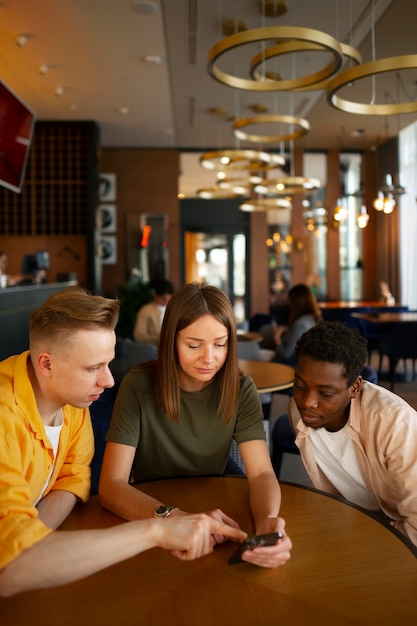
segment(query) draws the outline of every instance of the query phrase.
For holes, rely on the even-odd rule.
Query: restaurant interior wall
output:
[[[102,265],[102,285],[101,292],[105,295],[114,295],[120,285],[126,282],[130,269],[126,261],[126,214],[161,213],[168,215],[168,239],[170,278],[175,285],[180,285],[183,278],[181,274],[182,243],[180,210],[177,195],[178,188],[179,152],[172,150],[100,149],[99,154],[99,171],[115,173],[117,181],[117,241],[118,253],[116,263]],[[39,235],[18,233],[8,236],[1,224],[2,247],[12,247],[10,263],[12,272],[19,271],[22,255],[34,248],[49,249],[52,261],[59,261],[59,271],[65,272],[75,269],[81,284],[87,284],[88,261],[87,254],[91,257],[93,244],[87,245],[87,235]],[[250,262],[248,284],[250,288],[250,313],[264,310],[268,302],[268,257],[265,242],[269,231],[265,215],[261,213],[252,213],[249,219],[249,235],[248,240],[249,258],[257,262]],[[364,299],[374,299],[379,297],[378,286],[379,277],[385,278],[384,271],[377,268],[388,261],[383,238],[380,244],[380,231],[395,236],[395,228],[391,232],[387,218],[394,216],[380,215],[373,209],[370,222],[364,233]],[[335,150],[327,154],[328,180],[326,202],[329,206],[335,205],[338,196],[337,185],[332,190],[332,181],[337,181],[339,165],[339,151]],[[363,159],[366,201],[369,210],[371,197],[377,190],[372,181],[375,168],[375,152],[365,151]],[[294,236],[305,239],[305,229],[302,217],[301,199],[295,195],[293,205],[293,220]],[[339,280],[333,264],[328,263],[328,299],[339,299]],[[292,266],[292,282],[303,282],[305,278],[303,254],[294,254]],[[338,258],[338,233],[329,228],[328,237],[328,258]],[[29,162],[27,185],[34,198],[29,210],[36,215],[34,208],[40,200],[32,191],[34,183],[40,188],[35,170],[32,174]],[[297,175],[302,174],[303,150],[295,150],[294,161]],[[397,242],[392,242],[393,250],[389,260],[390,268],[395,264],[399,249]],[[89,188],[94,187],[97,177],[93,172],[89,180]],[[265,272],[260,272],[259,267],[265,267]],[[9,190],[1,190],[1,195]],[[55,274],[55,264],[51,269]],[[51,274],[46,278],[51,281]]]
[[[175,150],[107,149],[100,150],[100,173],[113,173],[116,178],[116,198],[115,202],[117,219],[115,235],[117,239],[117,256],[114,263],[102,265],[102,295],[115,295],[119,287],[127,282],[129,276],[136,265],[131,259],[135,253],[129,242],[132,238],[132,233],[127,234],[128,220],[137,215],[138,230],[136,240],[137,267],[140,265],[140,231],[139,224],[141,215],[148,214],[166,215],[167,248],[169,257],[169,278],[176,288],[181,284],[180,267],[180,220],[178,195],[179,152]]]
[[[100,269],[94,244],[98,173],[97,153],[99,141],[99,131],[95,122],[58,122],[36,121],[24,184],[20,194],[0,186],[0,221],[1,249],[6,252],[8,259],[8,274],[20,275],[23,255],[33,254],[38,250],[45,250],[49,253],[50,265],[46,276],[47,282],[56,282],[58,274],[76,274],[78,282],[93,291],[100,291]]]

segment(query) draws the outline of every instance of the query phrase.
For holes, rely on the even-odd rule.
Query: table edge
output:
[[[417,558],[417,548],[408,537],[390,524],[387,517],[386,522],[377,515],[370,511],[340,496],[323,491],[314,487],[284,480],[279,480],[280,485],[286,485],[300,488],[311,491],[335,500],[347,505],[363,513],[384,527],[388,530],[404,543],[407,548],[411,551],[413,555]]]

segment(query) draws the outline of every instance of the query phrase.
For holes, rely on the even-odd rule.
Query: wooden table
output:
[[[292,387],[294,378],[294,369],[289,366],[272,362],[238,359],[239,366],[242,371],[253,379],[259,393],[266,393],[286,389]]]
[[[413,323],[417,322],[417,312],[410,311],[412,312],[399,312],[365,313],[351,313],[352,317],[364,320],[368,322],[381,324],[380,323],[388,324],[393,323]]]
[[[335,309],[340,308],[345,309],[366,308],[387,309],[387,311],[393,308],[397,308],[402,305],[397,304],[397,303],[393,305],[387,304],[381,301],[332,301],[328,302],[319,302],[319,307],[322,309]]]
[[[282,509],[293,544],[292,558],[285,566],[270,570],[244,564],[230,566],[227,562],[236,545],[230,542],[217,546],[212,554],[192,562],[182,562],[163,550],[153,549],[82,580],[53,589],[27,592],[0,601],[1,623],[5,626],[42,626],[46,623],[56,626],[222,626],[300,626],[347,625],[386,626],[393,624],[413,626],[417,623],[417,558],[406,544],[393,532],[363,512],[336,499],[300,486],[282,484]],[[163,501],[174,502],[184,509],[194,512],[220,507],[251,534],[253,529],[248,500],[248,486],[246,478],[182,478],[141,484],[143,490]],[[105,527],[120,523],[120,519],[101,508],[96,497],[85,505],[78,505],[62,527],[68,530]]]
[[[238,342],[239,341],[254,341],[258,343],[262,341],[263,337],[260,333],[252,331],[247,331],[240,329],[239,328],[236,332]]]

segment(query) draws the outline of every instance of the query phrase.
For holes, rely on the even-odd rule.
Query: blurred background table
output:
[[[352,313],[352,317],[359,320],[363,320],[370,323],[380,324],[407,323],[417,323],[417,311],[409,311],[407,312],[379,312],[359,313],[361,312]]]
[[[227,562],[237,545],[232,542],[218,545],[212,554],[195,561],[182,562],[163,550],[153,549],[80,581],[53,589],[27,592],[11,598],[0,599],[0,616],[4,626],[39,625],[82,626],[160,626],[165,623],[174,626],[269,626],[278,624],[320,626],[324,624],[380,626],[396,623],[406,626],[415,626],[417,618],[417,558],[411,549],[393,532],[357,508],[316,491],[289,484],[282,484],[282,513],[294,545],[291,559],[285,566],[270,570],[244,564],[230,566]],[[173,503],[190,512],[209,510],[218,507],[237,521],[249,533],[253,532],[247,479],[236,478],[185,478],[157,481],[140,485],[141,489],[163,501]],[[122,522],[119,518],[104,510],[95,497],[87,505],[78,505],[62,527],[67,530],[106,527]]]
[[[253,379],[259,393],[265,393],[287,389],[292,387],[294,378],[294,369],[289,366],[272,362],[251,360],[239,359],[239,366],[242,371]]]
[[[254,331],[249,331],[238,329],[236,332],[238,341],[254,341],[258,343],[262,340],[263,336],[259,333]]]

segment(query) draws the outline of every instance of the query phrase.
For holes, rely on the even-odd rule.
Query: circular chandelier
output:
[[[259,70],[260,66],[267,61],[278,56],[294,52],[316,51],[321,52],[326,51],[324,47],[320,44],[311,42],[302,42],[291,41],[287,42],[281,42],[276,45],[271,46],[254,56],[250,63],[250,73],[253,78],[258,81],[269,81],[268,75],[263,75]],[[346,57],[358,65],[362,62],[362,56],[356,49],[349,45],[340,43],[343,56]],[[313,90],[326,89],[331,77],[326,77],[325,79],[306,86],[292,89],[295,91],[308,91]]]
[[[280,209],[292,209],[292,205],[291,201],[285,198],[267,198],[265,199],[249,200],[239,205],[239,209],[246,212],[262,212]]]
[[[280,155],[267,153],[267,152],[255,150],[221,150],[208,152],[201,155],[199,160],[201,165],[207,169],[246,171],[266,171],[285,165],[285,158]]]
[[[327,88],[327,100],[330,105],[337,109],[350,113],[366,115],[392,115],[417,112],[417,101],[386,104],[372,104],[361,103],[340,98],[336,95],[339,90],[351,83],[361,79],[370,77],[377,74],[395,71],[417,68],[417,54],[395,56],[369,62],[347,70],[341,73],[330,81]]]
[[[217,179],[216,186],[221,189],[230,191],[240,195],[245,195],[249,196],[251,192],[253,185],[262,182],[263,179],[260,176],[250,175],[246,178],[239,178],[235,177],[231,178]]]
[[[241,198],[249,195],[248,191],[243,191],[243,189],[240,191],[232,189],[226,189],[215,186],[213,187],[200,189],[196,191],[197,196],[203,199],[228,199]]]
[[[334,75],[341,68],[343,56],[342,46],[335,38],[328,34],[314,29],[293,26],[277,27],[272,26],[252,29],[230,35],[213,46],[209,52],[207,69],[210,75],[220,82],[234,88],[258,91],[285,91],[308,87],[327,79]],[[286,80],[270,80],[262,81],[238,77],[221,70],[217,64],[218,59],[227,52],[245,44],[253,43],[269,40],[289,40],[292,46],[294,41],[321,46],[323,50],[332,53],[333,58],[329,64],[322,69],[307,76]]]
[[[243,118],[235,122],[232,126],[236,138],[243,140],[259,143],[269,143],[285,141],[299,138],[307,133],[310,128],[309,122],[307,120],[289,115],[271,115],[260,115],[249,118]],[[286,134],[276,135],[260,135],[248,133],[241,129],[247,126],[264,123],[271,124],[285,124],[299,127],[299,129]]]
[[[321,184],[318,179],[299,176],[287,176],[277,179],[267,179],[254,187],[254,191],[259,194],[272,196],[281,195],[288,195],[302,193],[310,193],[320,188]]]

